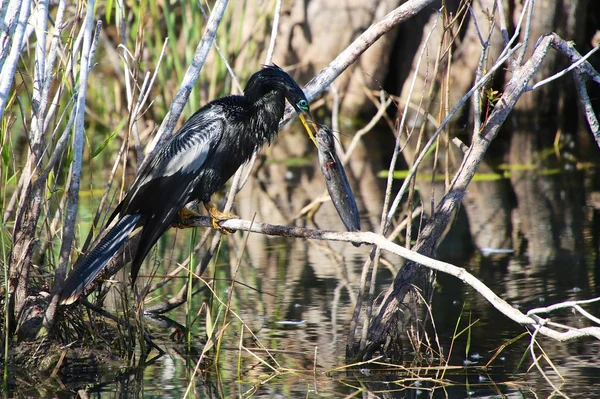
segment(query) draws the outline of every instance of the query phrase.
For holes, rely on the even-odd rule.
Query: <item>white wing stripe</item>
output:
[[[200,168],[206,159],[209,150],[208,146],[202,144],[206,143],[193,143],[190,148],[184,148],[188,146],[185,145],[182,151],[176,151],[176,156],[171,157],[165,167],[163,176],[170,176],[180,171],[183,173],[194,173]]]
[[[138,176],[139,181],[133,183],[133,191],[129,197],[134,198],[144,185],[158,177],[166,177],[171,176],[179,172],[184,174],[195,173],[200,169],[206,160],[211,147],[211,141],[218,142],[224,126],[221,119],[211,121],[207,123],[203,120],[196,120],[192,117],[181,129],[178,133],[169,140],[155,157],[148,167],[145,171],[145,176]]]
[[[214,131],[220,127],[222,121],[218,120],[207,124],[203,123],[199,124],[190,124],[183,127],[187,130],[181,136],[174,139],[173,145],[166,149],[166,154],[167,162],[164,167],[163,176],[170,176],[178,172],[185,173],[193,173],[197,172],[206,160],[210,147],[209,139],[211,139]]]

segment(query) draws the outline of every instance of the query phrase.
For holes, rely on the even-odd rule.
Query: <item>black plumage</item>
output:
[[[250,159],[254,151],[272,140],[278,132],[278,125],[284,114],[286,98],[298,113],[309,135],[314,138],[305,118],[311,121],[307,100],[302,90],[288,74],[276,66],[266,66],[249,79],[243,96],[235,95],[224,97],[208,103],[189,118],[180,130],[163,145],[138,173],[124,199],[117,207],[109,219],[106,229],[110,229],[85,256],[68,276],[61,294],[60,304],[69,304],[75,301],[94,280],[118,250],[122,247],[136,227],[142,227],[140,239],[131,267],[131,277],[135,280],[142,262],[155,243],[174,221],[178,213],[187,203],[198,200],[203,202],[213,217],[218,218],[218,211],[211,207],[210,200],[212,194],[224,185],[240,166]]]

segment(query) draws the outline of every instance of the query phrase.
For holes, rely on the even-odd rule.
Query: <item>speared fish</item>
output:
[[[325,179],[328,192],[337,211],[347,230],[352,231],[360,231],[360,221],[359,212],[348,180],[343,165],[336,153],[334,136],[328,127],[322,126],[317,133],[316,138],[320,166]]]

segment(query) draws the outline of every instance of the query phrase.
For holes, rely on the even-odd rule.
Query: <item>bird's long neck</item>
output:
[[[272,140],[277,133],[279,123],[284,114],[285,104],[285,97],[282,91],[277,90],[273,90],[264,94],[260,97],[251,101],[252,106],[252,110],[249,114],[249,125],[251,128],[251,134],[255,135],[257,147]]]

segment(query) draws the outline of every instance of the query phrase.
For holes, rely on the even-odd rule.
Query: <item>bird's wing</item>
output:
[[[192,117],[180,130],[178,134],[168,141],[150,164],[154,166],[145,175],[138,180],[138,185],[132,188],[130,201],[125,212],[134,212],[138,209],[147,209],[143,228],[131,267],[132,280],[135,280],[142,262],[155,243],[170,226],[177,213],[181,210],[190,199],[194,184],[206,160],[220,141],[224,131],[225,125],[222,119],[196,118]]]
[[[211,148],[214,148],[221,138],[224,126],[221,120],[212,120],[207,122],[201,121],[197,124],[188,122],[182,129],[184,131],[174,137],[172,144],[165,149],[164,159],[166,160],[162,176],[169,176],[179,172],[185,174],[195,173],[201,168],[205,161]]]
[[[181,180],[180,184],[187,185],[202,167],[209,154],[216,146],[221,139],[225,127],[222,119],[209,118],[211,113],[196,114],[191,117],[181,129],[159,150],[151,161],[147,163],[145,168],[140,171],[125,199],[126,209],[132,204],[134,209],[129,210],[135,213],[135,198],[145,193],[146,189],[153,186],[152,182],[164,178],[178,174]],[[156,195],[158,193],[148,193]]]

